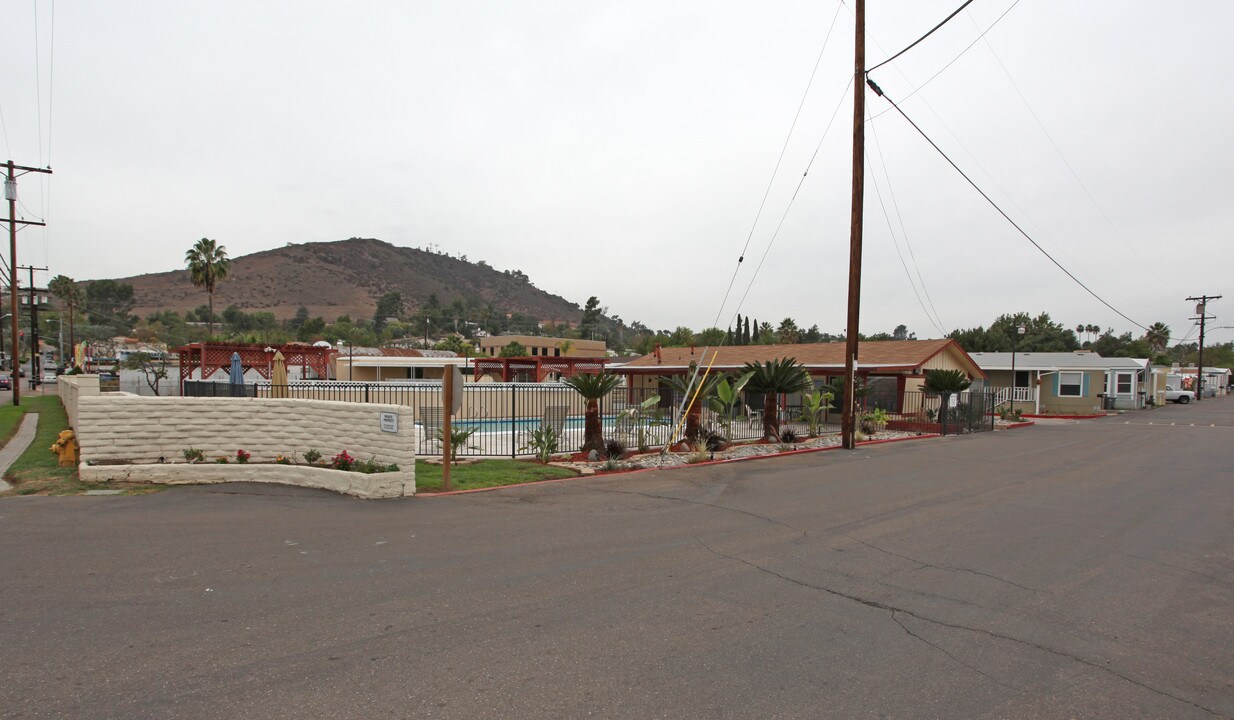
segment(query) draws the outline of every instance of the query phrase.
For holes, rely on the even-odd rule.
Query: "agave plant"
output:
[[[599,400],[616,388],[620,382],[620,378],[614,375],[586,373],[574,376],[563,381],[574,389],[586,400],[583,451],[595,451],[600,455],[604,454],[605,446],[599,408]]]
[[[779,419],[777,409],[777,395],[800,392],[810,389],[812,382],[804,367],[796,362],[795,358],[782,358],[761,363],[749,362],[742,369],[751,374],[747,387],[756,392],[764,393],[763,428],[763,438],[779,439]]]

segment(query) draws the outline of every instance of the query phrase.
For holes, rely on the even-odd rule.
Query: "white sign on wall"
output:
[[[398,414],[395,412],[380,412],[380,428],[382,432],[393,433],[398,433]]]

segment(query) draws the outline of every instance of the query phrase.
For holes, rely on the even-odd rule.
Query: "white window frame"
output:
[[[1130,395],[1134,389],[1134,373],[1130,372],[1116,372],[1115,377],[1116,395]],[[1124,392],[1122,385],[1123,378],[1126,378],[1127,389]]]
[[[1083,397],[1083,377],[1084,373],[1079,371],[1059,371],[1058,397]],[[1075,382],[1066,382],[1069,376],[1075,378]],[[1075,387],[1075,392],[1067,392],[1067,389],[1073,386]]]

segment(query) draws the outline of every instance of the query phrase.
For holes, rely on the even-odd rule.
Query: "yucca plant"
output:
[[[620,377],[613,375],[587,373],[573,376],[564,380],[565,384],[569,385],[585,399],[586,403],[584,433],[584,442],[580,450],[587,451],[595,450],[600,456],[604,454],[605,446],[599,408],[599,400],[612,391],[620,384]]]
[[[809,436],[818,436],[825,412],[831,408],[830,403],[835,397],[829,392],[825,392],[816,388],[813,392],[804,395],[800,418],[807,426]]]
[[[812,382],[804,367],[796,362],[795,358],[782,358],[761,363],[749,362],[743,367],[744,371],[752,374],[746,388],[764,394],[763,426],[763,438],[779,439],[779,420],[776,401],[778,395],[805,391],[811,388]]]

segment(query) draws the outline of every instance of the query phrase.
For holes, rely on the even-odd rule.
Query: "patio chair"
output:
[[[443,408],[435,406],[421,406],[419,415],[423,430],[422,445],[426,450],[435,447],[440,447],[443,424]]]
[[[755,410],[745,403],[746,417],[751,427],[761,427],[763,423],[763,410]]]

